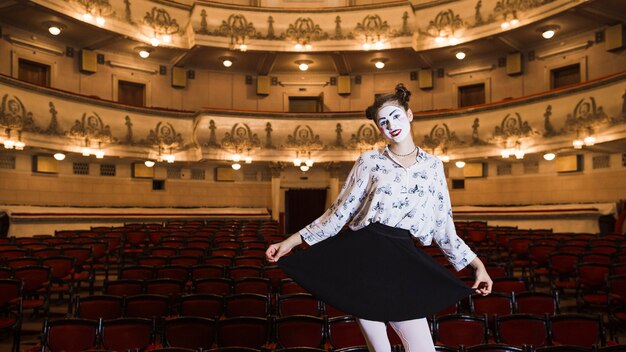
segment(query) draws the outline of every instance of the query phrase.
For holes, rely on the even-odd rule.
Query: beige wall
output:
[[[176,206],[233,207],[264,207],[271,209],[271,183],[268,178],[262,181],[261,174],[269,175],[266,164],[261,163],[243,166],[236,174],[236,182],[214,182],[214,168],[219,164],[205,163],[192,167],[205,169],[207,180],[168,180],[166,169],[160,165],[156,166],[155,179],[166,179],[165,191],[152,191],[151,180],[131,179],[130,160],[104,161],[117,164],[117,174],[113,177],[99,176],[99,161],[90,159],[90,176],[72,175],[72,161],[84,161],[82,157],[74,156],[59,163],[59,173],[54,175],[39,174],[31,172],[31,156],[26,152],[16,152],[0,151],[0,155],[12,155],[16,157],[16,170],[0,169],[0,204],[23,205],[110,206],[171,207]],[[592,157],[599,154],[581,151],[584,155],[584,168],[581,172],[558,174],[555,168],[555,162],[539,161],[539,174],[524,174],[522,161],[489,160],[487,178],[465,178],[465,190],[449,190],[453,205],[503,205],[614,202],[626,198],[626,168],[622,164],[622,154],[610,154],[610,169],[592,169]],[[328,188],[330,175],[324,164],[317,164],[305,174],[288,164],[281,173],[281,188]],[[512,162],[512,175],[498,176],[496,170],[498,163]],[[448,164],[448,180],[463,178],[462,170]],[[342,163],[339,180],[341,188],[352,163]],[[244,172],[257,174],[257,181],[244,181]],[[280,211],[284,211],[283,197],[279,202]]]
[[[237,182],[214,182],[214,164],[210,164],[192,167],[205,169],[206,180],[167,179],[167,170],[162,166],[156,166],[155,179],[166,179],[165,191],[152,191],[152,179],[132,179],[131,174],[131,160],[107,160],[103,163],[116,163],[116,176],[99,176],[100,164],[92,158],[90,162],[90,175],[73,175],[73,161],[85,162],[84,158],[69,158],[59,163],[59,173],[51,175],[31,172],[31,155],[21,152],[0,152],[0,155],[13,155],[16,159],[16,170],[0,169],[0,204],[28,205],[85,206],[117,206],[164,207],[189,206],[216,207],[262,207],[271,208],[270,182],[250,181],[243,181],[243,172],[237,173]]]
[[[192,67],[184,67],[195,70],[195,79],[189,80],[186,88],[172,88],[170,84],[171,65],[166,62],[143,60],[135,56],[123,56],[110,52],[102,52],[107,60],[113,60],[158,68],[159,63],[168,67],[168,75],[151,74],[111,67],[107,64],[98,65],[98,72],[94,74],[83,74],[78,71],[78,49],[74,58],[39,52],[13,45],[4,40],[0,40],[0,74],[12,74],[11,59],[12,55],[55,65],[56,75],[52,87],[80,94],[97,96],[103,99],[116,100],[113,89],[114,77],[148,83],[151,89],[150,106],[193,111],[205,107],[267,111],[287,111],[285,96],[294,95],[317,95],[323,92],[325,111],[362,111],[370,104],[375,93],[388,92],[399,82],[404,82],[415,94],[410,106],[416,111],[456,108],[455,91],[459,85],[488,81],[490,85],[487,100],[492,102],[535,94],[549,89],[549,69],[579,62],[586,66],[587,79],[591,80],[621,71],[626,70],[626,51],[606,52],[603,43],[593,44],[588,48],[542,60],[538,59],[529,62],[527,52],[534,49],[537,54],[552,47],[524,48],[524,74],[517,76],[507,76],[504,67],[497,67],[498,55],[469,55],[463,62],[452,58],[446,61],[437,62],[434,69],[443,68],[446,73],[443,78],[435,78],[433,90],[419,90],[416,81],[410,81],[409,72],[396,72],[382,71],[375,73],[364,73],[354,72],[351,76],[360,75],[363,82],[357,86],[352,79],[352,93],[348,96],[338,96],[336,86],[305,86],[307,92],[300,92],[296,86],[272,86],[268,97],[256,96],[255,84],[245,85],[245,73],[236,73],[224,71],[209,71]],[[301,74],[274,72],[270,76],[277,76],[279,81],[301,81],[305,82],[328,81],[334,72],[316,74],[308,73]],[[449,71],[493,63],[494,69],[487,71],[451,77],[447,75]],[[562,40],[563,45],[594,40],[594,33],[582,33],[577,36]],[[29,33],[7,26],[2,28],[5,34],[27,37]],[[65,43],[51,43],[65,49]],[[549,44],[555,47],[556,41]]]
[[[499,205],[580,203],[603,202],[615,202],[621,199],[626,199],[626,185],[623,181],[626,177],[626,168],[622,164],[622,154],[611,154],[610,168],[602,169],[592,169],[592,161],[593,153],[584,153],[584,171],[569,173],[557,173],[554,161],[539,161],[539,174],[525,175],[522,162],[513,162],[512,169],[512,175],[502,176],[497,176],[496,168],[499,161],[489,161],[487,178],[471,178],[465,179],[465,190],[450,190],[450,194],[453,205]],[[449,179],[463,178],[462,171],[451,164],[449,168]]]

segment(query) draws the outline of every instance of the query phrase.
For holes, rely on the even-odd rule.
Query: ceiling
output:
[[[408,71],[426,67],[438,68],[453,64],[456,60],[450,47],[417,52],[410,48],[375,51],[357,51],[308,53],[263,52],[250,50],[246,52],[232,51],[223,48],[207,47],[196,47],[185,49],[158,47],[153,50],[147,61],[154,63],[166,63],[190,68],[251,73],[264,75],[282,73],[299,73],[295,61],[304,59],[313,61],[308,71],[312,73],[351,74],[377,72],[372,60],[376,58],[386,58],[385,71]],[[470,63],[473,57],[494,58],[502,57],[511,52],[520,51],[557,45],[562,39],[585,33],[601,30],[607,26],[626,21],[626,0],[593,0],[540,22],[467,43],[463,43],[462,47],[469,50],[468,56],[465,60]],[[137,55],[137,47],[146,45],[126,37],[53,12],[30,2],[15,0],[0,3],[0,25],[9,25],[29,32],[36,36],[61,43],[79,49],[84,48],[106,52],[125,53],[129,55]],[[559,25],[560,29],[552,40],[547,41],[541,37],[539,29],[547,25]],[[60,22],[67,27],[60,36],[55,37],[48,33],[45,21]],[[234,65],[228,69],[222,65],[220,58],[225,56],[234,57]]]

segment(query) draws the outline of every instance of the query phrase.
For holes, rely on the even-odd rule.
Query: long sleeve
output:
[[[356,211],[362,203],[369,183],[369,171],[364,159],[361,155],[355,163],[348,177],[337,198],[324,214],[298,232],[309,245],[314,244],[337,234],[343,227],[354,215]]]
[[[469,264],[476,256],[476,255],[462,239],[458,236],[456,232],[452,215],[451,203],[442,162],[437,159],[435,177],[434,181],[435,185],[435,226],[433,237],[435,241],[454,268],[459,271]]]

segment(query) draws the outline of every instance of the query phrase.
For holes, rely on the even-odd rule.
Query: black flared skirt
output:
[[[377,321],[401,321],[427,317],[454,304],[459,300],[471,294],[473,290],[457,278],[447,269],[415,245],[409,231],[375,223],[357,231],[350,230],[280,259],[277,264],[300,285],[319,299],[336,308],[360,318]]]

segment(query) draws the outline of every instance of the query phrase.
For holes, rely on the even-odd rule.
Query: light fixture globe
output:
[[[465,59],[470,50],[466,48],[459,48],[455,50],[454,49],[453,53],[458,60],[462,60]]]
[[[462,168],[467,164],[463,161],[459,161],[461,160],[455,162],[455,166],[458,168]]]
[[[149,168],[153,167],[155,165],[155,161],[151,160],[146,160],[145,162],[144,160],[144,165]]]
[[[58,152],[60,153],[56,153],[52,156],[57,160],[60,161],[64,160],[66,156],[65,155],[65,154]]]
[[[551,161],[555,159],[556,155],[555,153],[549,152],[550,153],[545,153],[543,156],[544,159],[548,161]]]
[[[57,22],[51,21],[45,21],[47,22],[43,22],[43,26],[47,28],[48,32],[52,35],[56,36],[62,33],[62,31],[66,29],[68,27],[63,24]]]
[[[375,58],[369,61],[375,64],[374,65],[377,69],[381,69],[385,67],[385,63],[389,60],[386,58]]]
[[[233,163],[231,166],[234,170],[238,170],[241,169],[241,164],[237,163]]]
[[[556,25],[550,25],[548,26],[544,26],[539,28],[537,31],[541,33],[542,37],[545,39],[549,39],[553,38],[557,31],[560,30],[560,26]]]
[[[236,60],[236,58],[229,56],[221,56],[219,59],[222,63],[223,66],[227,68],[231,67]]]
[[[298,68],[302,71],[306,71],[308,70],[310,65],[314,63],[313,62],[312,60],[304,59],[302,60],[296,60],[295,62],[298,66]]]
[[[135,50],[141,58],[148,58],[150,55],[154,50],[153,48],[146,46],[139,46],[134,48]]]

